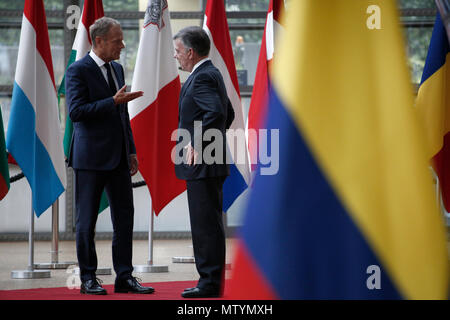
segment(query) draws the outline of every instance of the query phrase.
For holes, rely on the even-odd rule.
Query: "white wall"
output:
[[[28,232],[31,208],[31,192],[26,178],[22,178],[16,182],[12,183],[10,190],[6,197],[0,203],[0,233],[5,233]],[[190,231],[189,214],[187,203],[186,192],[184,192],[165,207],[158,216],[154,218],[154,231],[176,232],[177,231]],[[151,199],[147,187],[145,186],[133,189],[135,213],[134,231],[148,232],[149,228],[149,216],[151,208]],[[235,202],[227,214],[228,226],[238,226],[241,222],[242,213],[245,208],[248,192],[244,192]],[[50,208],[39,217],[35,219],[35,232],[51,232],[52,214]],[[112,226],[109,207],[100,214],[97,224],[97,232],[112,232]],[[64,192],[61,196],[59,202],[59,231],[64,233],[66,224],[66,198]],[[10,166],[10,175],[13,176],[20,172],[19,168],[15,166]],[[142,181],[141,177],[137,175],[137,177],[133,177],[133,181]]]

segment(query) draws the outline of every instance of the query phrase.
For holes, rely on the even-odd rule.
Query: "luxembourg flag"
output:
[[[228,26],[225,11],[224,2],[221,0],[208,0],[206,7],[204,23],[203,28],[208,35],[211,41],[211,47],[209,57],[214,65],[221,73],[224,80],[228,96],[235,113],[235,118],[230,128],[229,132],[237,133],[237,141],[232,142],[228,134],[227,141],[231,157],[233,162],[230,166],[230,175],[225,181],[223,189],[223,211],[227,211],[236,199],[248,186],[250,182],[250,171],[247,144],[245,136],[245,132],[244,117],[241,103],[240,94]]]
[[[173,57],[174,50],[172,36],[168,5],[166,0],[149,0],[145,15],[132,83],[132,91],[144,91],[144,96],[128,103],[132,131],[134,137],[140,172],[145,180],[151,194],[153,210],[157,216],[164,207],[176,197],[186,190],[185,182],[176,178],[170,151],[175,147],[175,141],[171,141],[172,132],[176,131],[178,126],[178,101],[181,86],[175,59]]]
[[[258,141],[256,132],[260,129],[264,127],[265,120],[267,112],[268,94],[270,86],[270,82],[269,71],[271,67],[274,55],[275,48],[275,44],[282,29],[282,26],[280,22],[282,13],[284,12],[284,0],[270,0],[269,5],[264,33],[262,39],[259,57],[250,105],[249,109],[247,126],[248,128],[248,142],[250,154],[250,161],[252,165],[252,170],[256,170],[258,146],[257,145]]]
[[[66,184],[66,178],[61,131],[59,120],[57,99],[45,12],[42,0],[26,0],[25,2],[12,100],[12,105],[7,134],[7,148],[23,171],[28,181],[32,191],[33,207],[38,218],[64,191]]]

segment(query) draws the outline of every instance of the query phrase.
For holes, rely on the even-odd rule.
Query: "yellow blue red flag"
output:
[[[274,175],[257,175],[249,202],[227,297],[238,299],[443,299],[447,297],[449,269],[444,222],[436,204],[431,173],[428,168],[427,147],[422,127],[413,106],[414,100],[404,52],[404,41],[399,24],[395,1],[369,1],[301,0],[289,2],[284,22],[286,27],[273,68],[267,123],[268,130],[279,130],[279,172]]]
[[[449,164],[450,158],[450,64],[446,59],[450,51],[447,35],[439,13],[436,17],[427,57],[417,97],[416,104],[420,116],[424,121],[429,147],[430,145],[428,156],[439,180],[439,184],[442,196],[442,203],[448,213],[450,210],[450,168]]]

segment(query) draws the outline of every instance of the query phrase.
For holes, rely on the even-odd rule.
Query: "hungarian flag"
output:
[[[104,12],[102,2],[102,0],[85,0],[81,17],[78,24],[77,31],[69,60],[66,70],[72,63],[82,58],[91,50],[92,40],[90,39],[89,28],[96,20],[104,16]],[[70,145],[73,132],[73,125],[69,116],[67,116],[64,135],[64,153],[67,158],[69,155]],[[105,192],[103,192],[99,209],[99,213],[101,212],[109,206]],[[65,93],[65,76],[64,76],[58,91],[58,98]]]
[[[171,141],[171,135],[177,129],[179,92],[181,87],[175,60],[173,57],[174,51],[168,5],[166,0],[149,0],[145,15],[132,83],[131,91],[144,91],[144,96],[128,103],[132,131],[134,137],[140,172],[148,186],[152,201],[152,208],[157,216],[170,201],[186,190],[185,182],[176,178],[173,164],[170,153],[175,146],[176,141]]]
[[[0,200],[1,200],[5,197],[9,190],[10,184],[9,170],[8,165],[8,161],[6,151],[5,138],[4,133],[2,116],[1,109],[0,110]]]
[[[263,35],[255,78],[251,100],[249,109],[247,126],[248,128],[248,142],[250,154],[250,161],[252,165],[252,170],[256,169],[258,149],[258,129],[264,128],[264,123],[267,112],[268,95],[270,84],[269,72],[273,60],[276,40],[281,28],[280,18],[284,10],[284,0],[270,0],[266,21],[265,29]]]
[[[226,88],[228,97],[233,107],[235,114],[235,118],[227,134],[228,151],[232,161],[230,164],[230,174],[225,181],[223,188],[223,210],[226,212],[240,194],[248,187],[250,180],[250,171],[247,144],[245,134],[245,125],[236,70],[225,10],[224,1],[220,0],[208,0],[206,7],[204,23],[203,28],[208,35],[211,41],[211,47],[209,57],[214,65],[221,72]],[[232,136],[228,135],[231,131]]]
[[[60,122],[50,45],[44,7],[43,0],[26,0],[24,8],[16,69],[6,143],[8,149],[22,170],[28,181],[32,192],[33,209],[38,217],[46,210],[50,207],[65,189],[66,177]]]

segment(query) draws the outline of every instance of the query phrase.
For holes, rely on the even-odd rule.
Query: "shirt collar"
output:
[[[195,69],[199,67],[200,65],[209,60],[211,59],[207,58],[209,57],[205,58],[197,62],[194,66],[191,72],[191,75],[195,70]]]
[[[102,60],[102,59],[97,56],[93,50],[92,49],[89,53],[89,54],[91,57],[96,63],[99,67],[102,67],[105,63],[106,65],[106,62]]]

